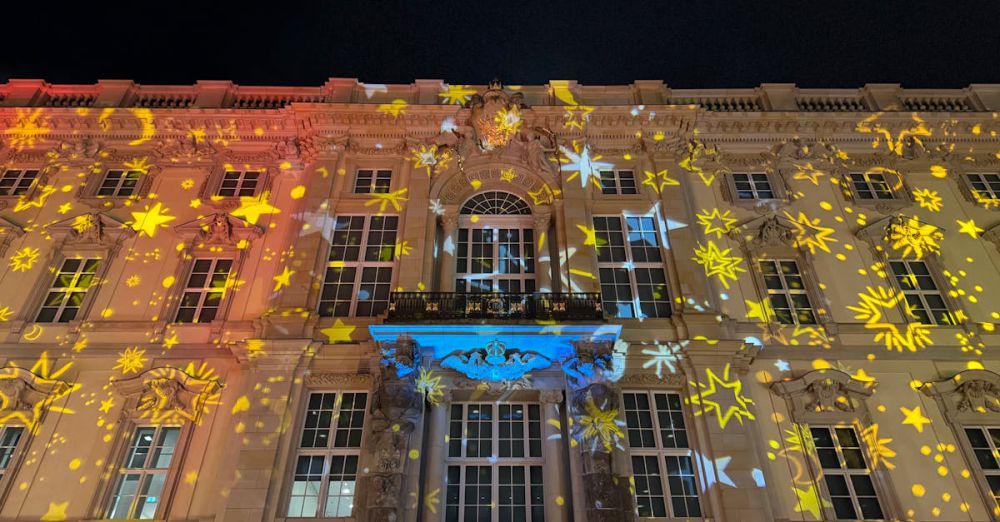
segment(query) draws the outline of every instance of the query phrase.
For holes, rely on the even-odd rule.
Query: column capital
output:
[[[453,208],[445,209],[445,211],[439,218],[446,234],[450,234],[457,228],[459,215],[458,209]]]
[[[548,229],[551,219],[551,211],[546,208],[535,211],[532,216],[534,229],[543,231]]]
[[[560,389],[541,389],[539,396],[539,401],[543,404],[560,404],[563,400],[563,391]]]

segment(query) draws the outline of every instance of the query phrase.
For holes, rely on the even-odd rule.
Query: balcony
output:
[[[461,293],[439,292],[393,292],[390,297],[386,322],[428,321],[497,320],[578,321],[605,321],[600,293]]]

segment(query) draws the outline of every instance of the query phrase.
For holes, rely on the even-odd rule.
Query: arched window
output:
[[[525,201],[513,194],[499,191],[491,191],[479,194],[467,200],[461,209],[461,214],[466,215],[474,214],[477,215],[531,215],[531,209]]]
[[[478,194],[466,201],[460,212],[456,261],[456,292],[485,292],[518,293],[535,291],[535,241],[530,206],[515,194],[499,191],[491,191]]]

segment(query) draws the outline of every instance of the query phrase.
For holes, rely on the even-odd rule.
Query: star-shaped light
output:
[[[724,367],[721,377],[710,368],[705,369],[708,384],[692,381],[691,385],[700,389],[698,394],[694,394],[688,399],[689,403],[701,406],[699,410],[695,412],[695,416],[714,413],[718,421],[720,428],[724,429],[730,420],[735,417],[740,424],[744,424],[744,419],[754,420],[755,418],[749,408],[753,403],[752,399],[742,394],[742,381],[737,377],[730,380],[730,371],[731,365],[727,363]],[[722,395],[721,402],[730,403],[724,407],[719,401],[709,399],[717,394]]]
[[[920,207],[928,210],[932,212],[939,212],[942,208],[942,198],[937,192],[929,189],[921,188],[913,190],[913,197]]]
[[[114,401],[113,397],[101,401],[101,406],[99,407],[99,411],[106,413],[110,412],[110,410],[114,405]]]
[[[587,122],[589,121],[590,115],[594,110],[594,107],[584,106],[568,106],[566,108],[564,128],[568,129],[575,128],[582,130]]]
[[[476,90],[465,85],[444,85],[445,89],[437,95],[442,99],[441,104],[453,104],[462,105],[471,98],[472,95],[476,94]]]
[[[967,221],[956,220],[957,224],[960,226],[959,233],[967,234],[974,239],[978,238],[981,233],[985,232],[985,230],[977,226],[973,219],[970,219]]]
[[[279,290],[283,287],[290,285],[290,277],[297,272],[290,270],[286,265],[282,272],[274,277],[275,285],[273,289],[275,292]]]
[[[664,169],[657,172],[648,171],[644,171],[645,178],[642,182],[642,184],[652,187],[657,194],[660,194],[665,187],[680,185],[680,181],[670,178],[667,169]]]
[[[943,238],[943,234],[936,226],[921,222],[917,217],[910,217],[904,222],[895,222],[890,225],[889,238],[893,242],[890,247],[896,250],[903,250],[902,257],[907,257],[912,253],[916,259],[921,259],[925,252],[934,253],[940,252],[938,242]]]
[[[585,188],[588,182],[593,183],[596,187],[600,188],[599,173],[602,170],[608,170],[614,167],[612,163],[598,161],[604,156],[598,155],[591,156],[591,152],[588,144],[580,145],[576,140],[572,144],[572,149],[560,145],[560,149],[562,153],[560,160],[564,165],[564,169],[573,173],[566,178],[567,182],[579,177],[581,181],[581,186]]]
[[[723,213],[719,208],[714,208],[710,211],[704,210],[700,213],[696,215],[698,221],[704,228],[704,232],[706,236],[715,233],[717,238],[721,238],[725,234],[732,230],[733,226],[737,220],[732,217],[732,211],[727,209]]]
[[[709,240],[707,246],[703,245],[700,242],[694,252],[695,254],[694,260],[699,264],[704,266],[706,276],[710,277],[716,275],[725,288],[729,288],[729,279],[736,280],[738,272],[746,272],[742,267],[738,266],[743,260],[741,257],[729,255],[732,249],[720,249],[713,241]]]
[[[797,248],[808,248],[811,254],[815,254],[817,249],[830,253],[827,242],[837,242],[838,240],[832,237],[834,230],[831,228],[820,226],[820,222],[819,218],[810,220],[804,213],[800,211],[798,217],[794,217],[785,211],[785,216],[790,220],[795,228],[796,235],[794,245]]]
[[[672,343],[662,344],[656,344],[656,349],[644,349],[640,352],[645,355],[649,355],[650,359],[643,363],[642,367],[645,368],[655,367],[656,374],[658,378],[662,378],[663,368],[668,369],[670,373],[676,373],[676,368],[675,364],[679,361],[681,347],[689,341],[682,341],[683,344]]]
[[[256,224],[262,215],[275,214],[280,213],[280,209],[273,206],[268,203],[269,192],[264,192],[260,198],[250,197],[240,197],[240,207],[230,213],[232,216],[241,218],[252,224]]]
[[[167,226],[164,224],[176,219],[176,217],[167,215],[168,209],[162,207],[162,203],[157,202],[151,209],[146,205],[145,211],[131,212],[134,220],[131,224],[131,228],[141,234],[144,234],[153,238],[158,228]]]
[[[796,171],[793,175],[792,178],[796,180],[802,180],[809,181],[813,184],[819,186],[819,178],[823,176],[823,172],[813,167],[813,164],[807,162],[803,165],[795,164]]]
[[[408,201],[406,195],[409,189],[403,188],[403,189],[387,193],[373,193],[369,195],[369,201],[365,202],[364,206],[369,206],[378,205],[380,213],[385,211],[390,203],[396,211],[402,210],[402,202]]]
[[[920,406],[911,409],[904,407],[900,407],[900,412],[904,414],[904,419],[901,424],[908,425],[912,425],[919,433],[923,433],[924,425],[931,423],[930,419],[922,415]]]
[[[584,226],[586,225],[576,224],[577,228],[584,233],[585,237],[583,244],[585,246],[598,246],[596,235],[596,228]]]
[[[344,324],[340,319],[336,319],[334,325],[321,330],[321,333],[327,336],[329,344],[340,342],[351,342],[352,338],[351,335],[356,328],[355,326]]]
[[[814,484],[805,489],[792,488],[797,498],[797,502],[794,508],[795,512],[799,513],[808,512],[815,518],[819,520],[822,509],[832,507],[831,503],[819,495],[815,484]]]
[[[732,459],[731,455],[713,459],[699,452],[695,452],[696,459],[701,462],[700,469],[705,470],[704,475],[699,477],[701,484],[701,490],[706,491],[713,485],[717,483],[736,488],[736,485],[726,472],[726,470]]]
[[[773,365],[781,372],[786,372],[790,371],[790,365],[786,360],[778,359]]]
[[[19,212],[31,208],[42,208],[44,205],[48,197],[58,191],[55,187],[48,185],[44,185],[39,188],[40,193],[38,194],[37,198],[30,200],[25,200],[22,195],[15,205],[14,212]]]
[[[130,373],[136,373],[143,368],[148,359],[144,357],[145,350],[141,350],[137,347],[127,347],[125,351],[119,353],[118,364],[111,369],[120,369],[123,375]]]
[[[51,522],[67,520],[67,516],[66,512],[70,501],[60,503],[50,502],[47,512],[39,519],[42,521]]]

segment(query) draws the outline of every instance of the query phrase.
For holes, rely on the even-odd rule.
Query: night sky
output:
[[[205,0],[199,2],[137,0],[131,3],[75,2],[66,6],[38,1],[3,5],[0,82],[10,78],[42,78],[54,83],[92,83],[98,79],[132,79],[143,84],[189,84],[199,79],[223,79],[246,85],[320,85],[330,77],[354,77],[368,83],[409,83],[416,79],[441,79],[454,84],[483,84],[496,76],[508,84],[540,84],[552,79],[574,79],[583,84],[625,84],[637,79],[661,79],[674,88],[750,87],[766,82],[793,82],[802,87],[857,87],[867,83],[900,83],[908,87],[964,87],[971,83],[1000,83],[1000,1],[776,1],[740,2],[728,1],[584,2],[539,1],[415,2],[342,1],[242,3]]]

